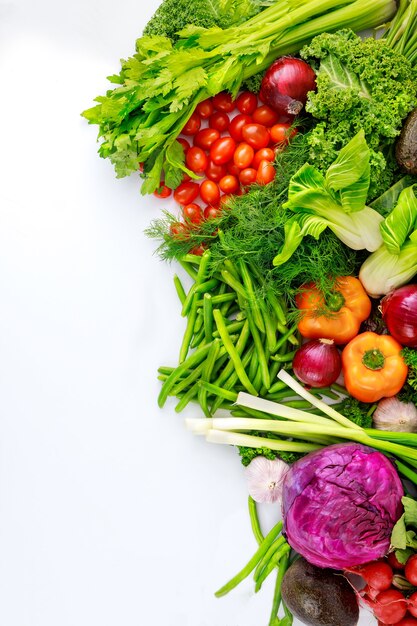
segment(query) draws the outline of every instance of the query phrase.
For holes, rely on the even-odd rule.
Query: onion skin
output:
[[[301,112],[306,102],[308,91],[316,91],[316,76],[314,71],[305,61],[291,57],[281,57],[274,62],[267,70],[262,81],[259,95],[261,100],[272,108],[281,115],[285,116],[289,116],[293,118]]]
[[[301,346],[297,351],[293,360],[293,369],[294,373],[300,381],[314,388],[326,387],[334,383],[339,376],[342,368],[342,364],[341,357],[333,341],[328,339],[318,339],[309,341]]]
[[[386,295],[381,301],[381,308],[382,316],[390,334],[403,346],[417,348],[417,284],[411,284],[399,288]]]

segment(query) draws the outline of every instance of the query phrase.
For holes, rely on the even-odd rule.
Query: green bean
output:
[[[192,340],[190,344],[190,349],[194,349],[202,343],[205,339],[205,334],[204,327],[201,327],[194,335]]]
[[[206,343],[210,342],[213,337],[213,297],[209,294],[205,292],[203,303],[203,323]]]
[[[280,522],[272,528],[270,532],[266,536],[264,540],[246,566],[235,576],[215,593],[216,597],[220,597],[225,595],[234,588],[248,576],[256,566],[259,561],[267,551],[269,547],[281,530],[282,522]]]
[[[161,389],[158,399],[158,404],[161,408],[165,403],[173,387],[177,381],[181,379],[185,371],[190,370],[199,365],[207,356],[211,344],[205,344],[199,348],[193,353],[180,365],[171,373]]]
[[[241,321],[225,320],[225,323],[227,327],[228,332],[234,332],[242,330],[243,327],[245,323],[245,321]],[[213,332],[213,337],[219,337],[220,335],[219,331],[217,330]]]
[[[259,364],[257,351],[255,350],[254,349],[252,356],[249,366],[248,375],[251,381],[255,378],[257,373],[259,369]]]
[[[235,265],[231,260],[232,259],[224,259],[223,264],[224,268],[233,275],[235,279],[239,281],[240,280],[240,276],[238,268]]]
[[[180,301],[183,306],[186,296],[186,294],[184,288],[180,279],[177,275],[174,275],[174,283],[177,294]]]
[[[176,396],[198,380],[200,378],[202,370],[204,366],[204,361],[203,361],[184,378],[177,383],[172,389],[172,395]]]
[[[229,335],[221,313],[218,309],[214,309],[213,314],[215,322],[224,346],[229,354],[239,378],[242,384],[248,392],[254,395],[257,395],[257,391],[253,386],[247,375],[238,352],[235,346],[232,342]]]
[[[200,265],[202,260],[202,256],[189,253],[182,256],[181,259],[184,262],[194,264],[198,266]]]
[[[163,374],[169,375],[177,368],[173,367],[162,366],[157,369],[158,373]],[[188,375],[189,372],[186,372],[185,375]]]
[[[206,282],[208,270],[208,265],[211,257],[211,253],[207,250],[202,256],[197,275],[195,279],[195,283],[190,289],[184,301],[181,313],[182,316],[187,316],[191,308],[192,303],[194,296],[198,289],[202,290],[202,292],[209,291],[212,287],[212,285],[207,286],[211,281]],[[217,281],[213,281],[215,286],[218,284]]]
[[[198,383],[195,383],[182,397],[179,403],[176,405],[175,410],[178,413],[182,411],[188,404],[189,402],[197,396],[199,388],[199,387]]]
[[[202,370],[202,374],[200,383],[203,381],[209,383],[215,363],[217,359],[220,348],[220,341],[217,339],[213,341]],[[207,389],[200,384],[199,386],[198,395],[198,401],[206,417],[210,417],[210,412],[208,407],[207,398]]]
[[[268,350],[269,350],[270,354],[274,354],[276,350],[277,338],[277,324],[275,316],[272,317],[263,307],[262,311],[264,315],[264,320],[266,336]]]
[[[201,294],[202,293],[208,292],[214,289],[218,286],[219,282],[217,279],[213,278],[204,282],[197,284],[195,288],[195,293]]]
[[[276,354],[271,356],[271,359],[278,362],[278,363],[282,363],[289,362],[293,360],[297,350],[294,350],[294,351],[286,353],[287,354]]]
[[[228,270],[222,270],[221,275],[225,283],[226,283],[238,294],[247,301],[247,294],[245,289],[238,279]]]
[[[271,386],[269,390],[269,394],[274,394],[280,391],[287,390],[288,392],[288,388],[285,382],[279,380]]]
[[[256,583],[263,569],[267,566],[270,560],[277,550],[281,548],[286,542],[285,537],[281,535],[272,543],[269,549],[259,562],[255,569],[253,577]]]
[[[241,258],[238,263],[239,270],[242,277],[244,287],[245,287],[254,322],[260,331],[260,332],[265,333],[265,328],[264,317],[262,314],[258,299],[256,298],[255,293],[253,287],[252,280],[246,264]],[[275,345],[275,339],[274,342]]]
[[[197,280],[197,271],[193,268],[189,262],[186,262],[181,259],[179,261],[180,264],[193,280]]]
[[[278,322],[282,327],[286,327],[287,321],[283,308],[277,297],[269,289],[266,295],[267,299],[276,315]]]
[[[195,334],[199,332],[203,326],[204,321],[203,318],[203,312],[201,308],[196,307],[197,309],[197,315],[195,324],[194,328],[194,332]]]
[[[197,314],[197,308],[196,304],[198,296],[194,295],[188,318],[187,323],[186,329],[184,334],[179,357],[179,362],[180,364],[184,362],[187,356],[190,345],[194,332],[194,328],[196,320]]]
[[[281,623],[280,619],[277,623],[277,617],[279,609],[281,602],[281,587],[284,575],[288,568],[289,562],[289,552],[285,553],[280,561],[274,590],[273,604],[270,617],[269,626],[274,626],[274,624]],[[289,614],[289,624],[292,624],[292,616],[293,615]],[[287,613],[285,617],[288,617]]]
[[[211,295],[212,299],[212,303],[213,305],[217,305],[234,301],[236,299],[236,295],[233,293],[227,293],[215,295]],[[199,299],[201,300],[198,300],[198,307],[203,307],[204,303],[203,299]]]
[[[238,393],[231,391],[224,388],[221,388],[202,379],[199,382],[200,387],[211,394],[230,401],[234,403],[236,401]]]
[[[250,336],[249,326],[248,322],[245,322],[236,345],[236,350],[240,356],[242,355]],[[230,360],[216,381],[214,381],[215,384],[221,387],[224,383],[234,371],[234,364],[232,360]]]
[[[290,339],[293,335],[297,328],[297,325],[293,325],[286,333],[284,333],[278,341],[275,347],[275,352],[277,352],[282,345],[287,341],[290,341]]]
[[[233,368],[233,364],[231,361],[229,362],[232,366],[232,371],[229,377],[224,381],[223,388],[227,390],[232,390],[236,391],[236,384],[239,380],[236,372]],[[242,364],[245,369],[250,361],[254,348],[253,343],[242,357]],[[212,415],[215,415],[216,410],[220,408],[220,400],[218,397],[213,403],[211,410]]]
[[[261,372],[263,384],[268,390],[271,384],[266,356],[260,336],[259,331],[254,322],[252,312],[249,308],[247,311],[247,316],[252,337],[254,341],[256,351],[258,356],[259,366]]]
[[[257,506],[255,501],[250,495],[248,498],[248,505],[251,524],[252,530],[255,538],[259,545],[263,542],[264,538],[260,526],[259,519],[257,511]]]
[[[276,552],[272,558],[269,563],[264,569],[257,580],[255,586],[255,593],[259,591],[263,583],[267,577],[277,565],[281,558],[285,555],[289,553],[292,548],[287,544],[282,547],[281,549]]]
[[[258,394],[260,394],[261,390],[263,387],[262,375],[262,371],[260,367],[259,367],[256,373],[254,378],[252,379],[252,383]]]

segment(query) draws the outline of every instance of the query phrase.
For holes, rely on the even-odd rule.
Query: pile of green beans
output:
[[[253,577],[255,585],[255,592],[259,591],[267,577],[276,569],[277,573],[269,626],[291,626],[293,622],[293,616],[282,601],[281,594],[281,585],[284,575],[290,564],[292,558],[291,549],[281,532],[283,525],[282,521],[278,522],[264,538],[260,526],[255,501],[249,496],[248,502],[252,529],[259,547],[247,564],[243,567],[241,571],[215,593],[216,597],[222,597],[231,591],[253,572]],[[278,617],[281,605],[284,612],[283,619]]]
[[[226,259],[220,267],[212,267],[211,254],[208,249],[202,256],[186,255],[181,261],[182,266],[194,281],[187,294],[179,277],[174,276],[174,283],[182,308],[182,314],[187,320],[177,367],[159,367],[159,378],[163,383],[158,400],[159,406],[163,406],[169,396],[176,396],[179,400],[175,410],[179,412],[191,401],[197,401],[206,416],[211,416],[220,408],[231,408],[240,390],[269,399],[283,401],[290,392],[284,383],[276,380],[277,373],[283,367],[291,365],[294,353],[300,342],[296,324],[288,324],[285,302],[278,299],[271,289],[265,289],[261,274],[246,261],[240,260],[235,264]],[[264,293],[266,297],[260,298],[258,293]]]

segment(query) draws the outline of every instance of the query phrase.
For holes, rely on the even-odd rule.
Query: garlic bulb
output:
[[[289,468],[287,464],[279,459],[269,460],[262,456],[258,456],[253,459],[246,469],[246,475],[248,483],[248,489],[249,493],[254,500],[259,503],[272,503],[281,499],[282,491],[282,485],[284,477]]]
[[[395,397],[385,398],[380,401],[373,415],[373,419],[374,427],[381,430],[388,430],[398,432],[417,432],[417,408],[412,402],[403,402]]]

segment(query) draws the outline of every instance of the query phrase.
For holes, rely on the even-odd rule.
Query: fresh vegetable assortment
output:
[[[417,625],[417,150],[417,0],[277,0],[220,0],[189,3],[164,0],[118,74],[109,78],[114,86],[82,115],[91,123],[99,124],[100,155],[111,160],[119,177],[140,171],[143,193],[155,193],[165,209],[146,232],[158,241],[160,257],[178,262],[184,277],[173,276],[185,329],[176,365],[159,368],[161,408],[173,396],[178,414],[192,401],[201,408],[201,416],[186,420],[187,427],[210,442],[237,447],[248,483],[250,521],[258,547],[244,568],[215,593],[220,598],[252,574],[256,593],[271,573],[277,575],[268,626],[291,626],[295,617],[308,626],[355,626],[361,609],[372,613],[378,625]],[[264,534],[257,515],[260,506],[275,507],[278,522]]]

